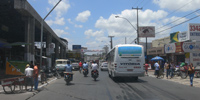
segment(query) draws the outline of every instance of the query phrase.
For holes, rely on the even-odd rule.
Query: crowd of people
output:
[[[168,78],[170,79],[174,77],[174,71],[176,67],[173,61],[168,62],[167,60],[164,64],[164,67],[161,67],[161,63],[160,61],[156,61],[154,64],[155,71],[154,76],[155,74],[158,79],[161,70],[166,73],[166,77],[168,80]],[[180,67],[182,67],[189,76],[190,80],[190,86],[193,86],[193,80],[195,72],[195,69],[192,63],[188,64],[189,63],[182,63],[181,62]],[[146,63],[144,64],[145,70],[145,72],[148,77],[148,69],[149,67],[148,63]]]

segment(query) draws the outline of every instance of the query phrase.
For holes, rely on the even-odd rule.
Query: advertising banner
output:
[[[183,42],[177,42],[176,44],[175,42],[176,48],[175,52],[183,52],[182,46]]]
[[[175,53],[176,49],[176,47],[175,43],[173,43],[165,45],[165,53]]]
[[[182,32],[178,33],[178,41],[181,42],[189,40],[189,34],[186,30],[185,32]]]
[[[190,40],[193,40],[200,41],[200,23],[189,23],[188,27],[188,31],[190,36]]]
[[[189,53],[196,52],[200,52],[200,42],[184,42],[182,46],[184,52],[191,52]]]
[[[104,50],[88,50],[82,49],[81,52],[104,52]]]
[[[155,26],[139,26],[139,37],[155,37]]]
[[[6,64],[6,74],[9,75],[24,75],[25,67],[27,63],[28,65],[28,62],[22,61],[7,61]]]
[[[200,67],[200,52],[198,53],[190,53],[190,62],[193,63],[194,67]]]
[[[179,32],[174,32],[176,33],[172,33],[171,32],[170,37],[171,42],[179,42],[178,37]]]

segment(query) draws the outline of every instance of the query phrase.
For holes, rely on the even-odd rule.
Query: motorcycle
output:
[[[66,85],[69,85],[70,81],[72,81],[72,79],[73,73],[71,72],[64,72],[64,77],[65,79],[64,80],[66,81]]]
[[[180,76],[181,74],[181,72],[180,67],[176,67],[174,70],[174,75]]]
[[[86,77],[88,73],[88,69],[85,69],[84,67],[83,72],[84,77]]]
[[[98,70],[93,70],[92,72],[92,76],[94,79],[95,82],[97,77],[98,79]]]

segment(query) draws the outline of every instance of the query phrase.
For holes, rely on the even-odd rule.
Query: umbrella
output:
[[[151,61],[156,61],[165,60],[161,57],[157,56],[153,58],[152,57]]]

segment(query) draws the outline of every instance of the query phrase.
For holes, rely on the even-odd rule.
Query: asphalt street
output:
[[[100,71],[100,75],[97,81],[95,81],[91,78],[90,73],[89,73],[88,77],[85,77],[77,71],[74,71],[74,79],[69,86],[65,85],[65,82],[63,78],[59,79],[58,79],[45,87],[39,92],[35,95],[27,99],[28,100],[64,100],[62,99],[69,100],[196,100],[200,97],[199,92],[200,94],[200,88],[196,87],[191,87],[187,85],[180,84],[166,80],[158,79],[151,77],[146,76],[144,77],[139,77],[138,81],[132,80],[129,78],[124,79],[120,79],[117,81],[113,81],[110,77],[109,79],[107,71]]]

